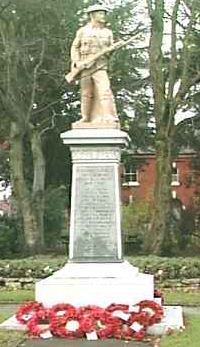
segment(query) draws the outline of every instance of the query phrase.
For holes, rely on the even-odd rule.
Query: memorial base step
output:
[[[43,303],[47,307],[60,303],[69,303],[77,307],[90,304],[105,307],[112,303],[116,303],[133,305],[140,301],[145,299],[149,300],[153,300],[154,287],[152,275],[144,274],[140,273],[136,267],[134,267],[125,261],[121,263],[84,263],[80,264],[76,263],[68,263],[60,270],[56,272],[51,276],[36,283],[36,300]]]

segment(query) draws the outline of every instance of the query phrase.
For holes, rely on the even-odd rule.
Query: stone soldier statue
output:
[[[72,63],[71,70],[73,74],[73,69],[78,69],[85,61],[94,61],[92,64],[82,66],[80,75],[81,95],[81,111],[82,119],[75,124],[82,124],[83,122],[96,124],[100,125],[100,124],[117,126],[118,122],[118,118],[116,110],[114,98],[111,90],[110,83],[107,71],[108,67],[109,54],[101,54],[103,51],[108,50],[113,44],[113,36],[112,31],[105,27],[105,19],[107,8],[101,5],[93,5],[86,10],[90,17],[90,22],[78,30],[75,38],[72,44],[71,51],[71,59]]]

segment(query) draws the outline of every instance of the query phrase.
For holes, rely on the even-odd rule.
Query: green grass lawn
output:
[[[3,347],[15,347],[19,346],[19,343],[24,341],[24,333],[20,332],[8,331],[0,331],[0,346]]]
[[[0,290],[0,303],[5,303],[3,302],[10,303],[22,303],[27,301],[34,300],[34,291],[32,290],[12,290],[14,291],[8,290]]]
[[[199,305],[200,307],[200,291],[190,292],[178,291],[174,291],[170,290],[172,291],[164,291],[164,294],[165,304],[184,305]]]
[[[0,323],[1,323],[8,318],[9,318],[9,314],[8,313],[4,313],[0,312]]]
[[[15,347],[19,346],[19,343],[22,342],[25,338],[25,334],[24,332],[0,330],[0,347]],[[0,323],[7,319],[10,315],[7,313],[1,313],[0,311]]]
[[[200,328],[199,330],[200,322],[200,316],[193,316],[191,315],[186,317],[186,328],[184,332],[175,332],[171,335],[162,337],[160,347],[199,347],[200,345]]]

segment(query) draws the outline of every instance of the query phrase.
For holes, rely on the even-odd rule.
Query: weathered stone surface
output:
[[[76,307],[90,305],[97,305],[102,307],[106,307],[113,302],[132,305],[144,299],[153,300],[153,276],[139,273],[137,268],[135,268],[127,262],[103,263],[100,262],[96,263],[84,262],[86,263],[72,263],[67,264],[60,270],[54,273],[54,275],[36,283],[36,300],[43,303],[45,306],[50,307],[61,302],[66,303],[70,303]]]
[[[200,278],[192,278],[190,279],[183,279],[181,282],[182,284],[187,285],[200,285]]]
[[[17,278],[7,278],[5,279],[6,283],[8,283],[13,282],[11,283],[19,282],[19,279]]]
[[[73,262],[122,262],[121,228],[120,203],[119,174],[119,169],[121,153],[121,148],[127,144],[127,134],[115,129],[76,129],[66,133],[61,136],[66,144],[70,145],[72,155],[73,169],[70,229],[69,260]]]
[[[115,183],[115,169],[114,165],[100,165],[96,166],[86,165],[76,167],[75,173],[76,179],[75,183],[76,187],[75,193],[76,207],[74,215],[74,232],[73,236],[74,240],[74,249],[73,256],[74,260],[90,260],[97,261],[103,259],[118,260],[117,243],[117,213]]]
[[[35,279],[31,278],[20,278],[19,282],[20,281],[22,283],[28,283],[26,284],[31,283],[35,282]]]
[[[32,289],[34,285],[37,280],[38,279],[32,278],[2,278],[4,277],[0,278],[0,287],[11,289]]]
[[[10,289],[15,289],[13,290],[17,289],[21,289],[21,284],[18,282],[8,282],[7,284],[6,282],[6,287]]]

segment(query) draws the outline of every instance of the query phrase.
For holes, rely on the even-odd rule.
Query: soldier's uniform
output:
[[[81,106],[82,120],[87,122],[93,120],[118,121],[115,104],[113,95],[110,87],[110,83],[107,72],[108,64],[108,56],[104,56],[98,59],[91,68],[84,70],[81,74]],[[78,30],[71,48],[71,58],[73,66],[78,66],[79,62],[93,58],[98,53],[109,47],[113,44],[113,38],[112,31],[105,27],[97,27],[92,25],[92,23],[89,23]]]

